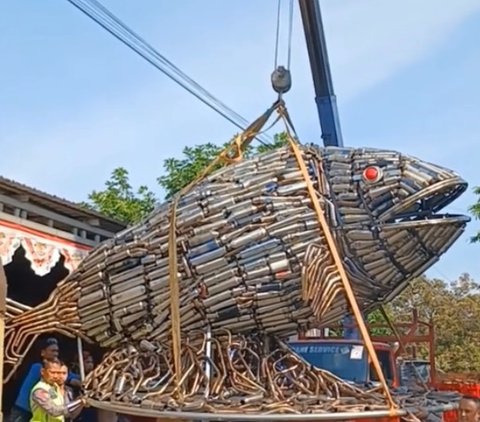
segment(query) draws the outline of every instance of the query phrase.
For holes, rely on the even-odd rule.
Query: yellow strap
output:
[[[181,332],[180,309],[177,256],[176,231],[176,213],[179,196],[173,201],[171,209],[168,246],[169,252],[169,279],[170,297],[171,313],[172,333],[173,353],[175,373],[175,382],[176,386],[179,386],[181,381]],[[177,394],[179,399],[183,399],[183,397],[181,389],[177,389]]]
[[[294,154],[307,186],[308,191],[319,222],[332,255],[334,262],[339,274],[349,302],[360,329],[361,334],[366,346],[368,352],[381,383],[383,389],[391,409],[395,409],[396,405],[391,395],[372,342],[357,302],[352,288],[345,270],[337,248],[324,214],[319,202],[314,188],[310,178],[300,149],[297,142],[291,134],[288,122],[290,121],[287,110],[282,107],[279,112],[284,116],[284,121],[290,146]]]
[[[197,178],[185,187],[178,193],[173,201],[170,211],[170,221],[168,245],[169,255],[169,276],[170,300],[172,331],[173,354],[174,360],[175,380],[176,388],[180,385],[182,376],[181,357],[181,331],[180,308],[180,296],[178,276],[177,250],[176,231],[176,213],[179,199],[205,178],[218,164],[223,163],[230,164],[242,160],[243,156],[243,151],[258,134],[270,117],[272,113],[280,107],[282,103],[277,100],[270,108],[250,125],[246,128],[244,132],[236,136],[232,142],[207,166]],[[178,387],[175,394],[179,400],[183,400],[183,392]]]

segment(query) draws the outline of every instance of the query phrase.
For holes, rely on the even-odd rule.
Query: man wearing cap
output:
[[[22,384],[16,400],[12,409],[10,416],[10,422],[29,422],[32,416],[30,406],[30,394],[33,387],[41,378],[42,363],[35,363],[30,367],[29,371]],[[50,337],[43,341],[40,352],[41,361],[48,360],[57,359],[59,354],[59,346],[56,338]],[[72,385],[81,384],[79,378],[74,374],[70,374],[67,383]]]

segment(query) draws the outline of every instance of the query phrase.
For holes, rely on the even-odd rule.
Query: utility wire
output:
[[[288,21],[287,44],[287,64],[286,69],[290,70],[292,45],[293,23],[294,5],[293,0],[289,0]],[[282,0],[278,0],[277,3],[276,29],[275,34],[274,64],[274,70],[278,67],[280,36],[282,3]]]
[[[281,14],[281,0],[277,0],[277,8],[276,29],[275,43],[274,58],[274,69],[277,69],[278,65],[279,45],[280,32],[280,28],[281,18],[280,20]]]
[[[292,42],[293,26],[294,2],[293,4],[294,0],[290,0],[289,9],[289,17],[288,38],[288,42],[287,63],[287,69],[290,69],[291,61]]]
[[[124,23],[97,0],[66,0],[124,44],[194,96],[234,125],[243,130],[248,126],[249,122],[244,118],[215,97],[156,50],[146,41],[132,30]],[[264,135],[258,135],[257,140],[264,145],[271,144],[271,138]]]

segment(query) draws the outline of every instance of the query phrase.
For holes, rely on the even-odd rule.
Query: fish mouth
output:
[[[437,182],[413,194],[379,215],[378,219],[381,223],[383,229],[400,229],[417,228],[421,226],[432,225],[465,225],[470,221],[470,217],[461,214],[439,213],[464,193],[468,186],[467,182],[459,177],[453,177],[453,178]]]
[[[396,297],[408,284],[410,280],[421,275],[439,260],[440,256],[445,253],[462,234],[471,218],[463,215],[442,213],[440,212],[462,194],[468,186],[464,180],[455,175],[427,186],[404,198],[378,217],[378,224],[374,229],[376,235],[371,247],[367,247],[368,253],[356,258],[357,265],[350,265],[349,270],[351,276],[358,281],[357,285],[367,288],[360,295],[370,303],[386,303]]]

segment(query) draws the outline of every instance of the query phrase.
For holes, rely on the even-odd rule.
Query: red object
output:
[[[457,410],[451,410],[443,413],[443,421],[446,422],[457,422],[458,420],[458,414]]]
[[[366,181],[371,182],[375,182],[379,180],[381,174],[379,169],[378,168],[374,166],[370,166],[365,169],[363,173],[363,177]]]
[[[455,381],[451,381],[445,380],[447,381],[440,381],[436,383],[437,390],[446,391],[456,391],[464,395],[477,398],[480,398],[480,383],[470,382],[467,380],[464,381],[460,380]]]
[[[401,322],[394,324],[397,330],[401,340],[396,351],[391,350],[391,366],[394,370],[395,384],[399,381],[398,367],[395,363],[397,357],[402,356],[408,356],[412,359],[417,360],[417,347],[422,344],[427,346],[429,356],[427,361],[430,365],[430,384],[436,388],[451,391],[457,391],[463,394],[469,393],[471,395],[480,394],[480,389],[476,390],[477,385],[472,383],[468,384],[464,382],[454,383],[439,382],[435,364],[435,334],[434,327],[432,322],[427,323],[419,319],[417,310],[413,309],[413,319],[409,322]],[[398,341],[400,339],[393,333],[390,334],[371,336],[371,338],[377,351],[381,350],[379,344],[388,345]],[[455,409],[451,411],[443,412],[443,418],[444,422],[454,422],[458,421],[458,413]],[[389,324],[375,323],[370,323],[368,326],[370,330],[376,328],[380,331],[392,331]],[[384,422],[391,421],[399,421],[399,418],[391,417],[377,419],[361,419],[365,422],[372,421]],[[299,333],[299,340],[310,340],[316,338],[305,333]],[[328,336],[325,340],[334,340],[339,338]],[[365,172],[371,167],[364,170],[364,178],[366,178]],[[318,327],[322,333],[324,327]],[[323,337],[315,337],[320,339]],[[478,385],[480,387],[480,381]]]

